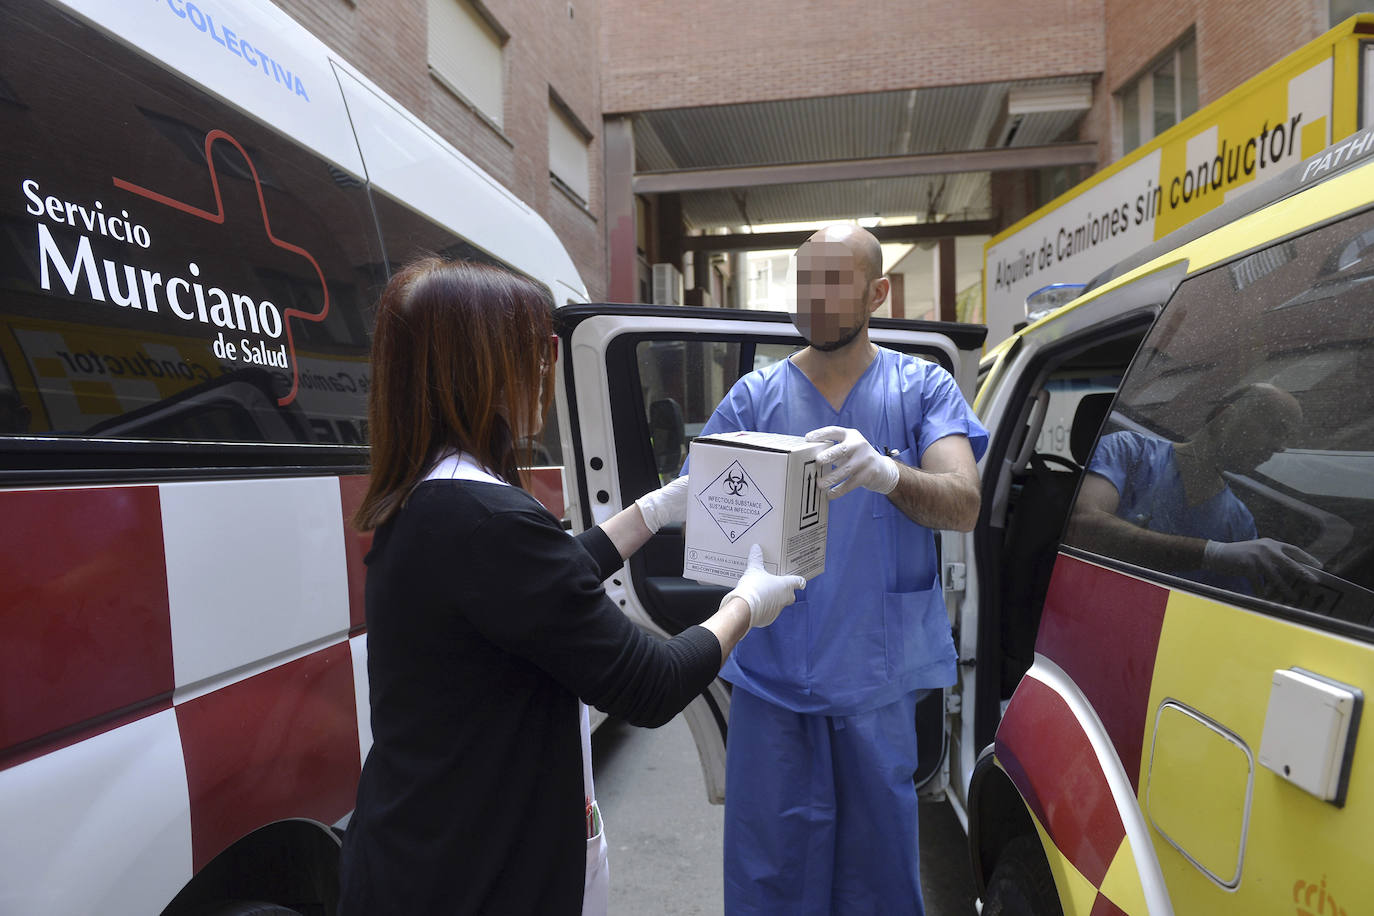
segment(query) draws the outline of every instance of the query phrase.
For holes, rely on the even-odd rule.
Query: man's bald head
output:
[[[1285,446],[1303,421],[1303,412],[1299,401],[1290,393],[1270,383],[1250,383],[1225,394],[1209,413],[1199,438],[1220,468],[1247,474]]]
[[[841,223],[824,227],[811,235],[798,251],[817,241],[837,242],[845,246],[854,256],[856,265],[863,273],[867,284],[882,276],[882,252],[880,244],[875,236],[865,228],[853,224]]]
[[[866,230],[852,224],[838,224],[822,228],[797,249],[797,307],[793,321],[814,349],[832,352],[845,347],[865,333],[869,316],[887,298],[887,281],[882,278],[882,252],[876,238]]]

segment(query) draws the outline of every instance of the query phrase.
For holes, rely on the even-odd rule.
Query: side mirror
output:
[[[656,469],[660,477],[675,478],[686,456],[685,425],[681,408],[671,397],[651,402],[648,407],[648,421]]]

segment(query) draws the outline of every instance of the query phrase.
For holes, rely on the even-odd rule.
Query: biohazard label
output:
[[[733,544],[774,508],[752,478],[738,461],[732,461],[710,484],[697,494],[697,498],[728,540]]]

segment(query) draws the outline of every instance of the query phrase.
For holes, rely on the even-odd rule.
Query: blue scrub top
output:
[[[956,656],[940,584],[933,532],[909,520],[887,497],[859,487],[829,504],[826,568],[769,627],[750,632],[727,661],[720,675],[732,684],[795,712],[850,716],[885,705],[916,689],[953,685],[956,674]],[[987,435],[949,373],[939,365],[881,348],[837,412],[790,358],[743,376],[733,387],[702,430],[702,434],[746,430],[800,435],[830,425],[857,429],[876,448],[915,468],[929,444],[950,434],[968,437],[976,460],[986,449]]]
[[[1120,496],[1116,515],[1137,526],[1158,532],[1224,542],[1251,540],[1258,536],[1253,516],[1243,502],[1227,487],[1195,506],[1188,503],[1171,442],[1126,430],[1102,436],[1086,468],[1110,481]],[[1221,576],[1200,569],[1176,571],[1178,576],[1244,593],[1252,590],[1245,578]]]

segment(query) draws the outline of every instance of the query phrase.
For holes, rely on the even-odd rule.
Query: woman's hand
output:
[[[659,489],[646,494],[600,525],[623,559],[627,559],[641,547],[665,525],[685,520],[688,494],[688,478],[685,474]]]
[[[781,576],[770,574],[764,567],[761,547],[756,543],[750,547],[747,569],[736,586],[722,601],[722,607],[733,598],[741,599],[748,605],[751,627],[760,627],[769,625],[776,619],[782,609],[795,601],[795,591],[806,586],[806,580],[798,575]]]
[[[685,521],[688,495],[688,476],[684,475],[676,478],[661,488],[642,496],[634,502],[639,508],[645,524],[651,533],[657,533],[663,526]]]
[[[761,547],[756,544],[751,546],[747,568],[734,589],[723,598],[716,613],[701,624],[715,634],[721,647],[721,664],[725,661],[738,642],[752,627],[769,625],[776,619],[782,609],[795,601],[795,590],[805,586],[805,579],[799,576],[778,576],[768,573],[763,566]]]

